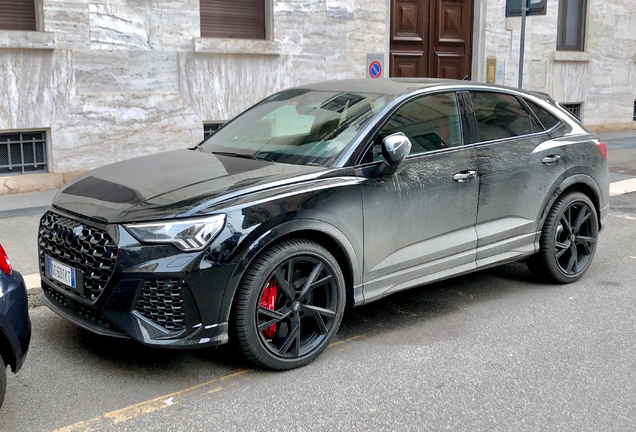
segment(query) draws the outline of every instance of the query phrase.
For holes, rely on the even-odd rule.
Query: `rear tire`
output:
[[[315,360],[331,341],[336,333],[342,318],[346,300],[344,277],[336,260],[323,246],[304,239],[285,240],[269,248],[249,266],[236,293],[233,318],[235,343],[248,360],[264,368],[275,370],[287,370],[303,366]]]
[[[540,279],[547,282],[564,284],[574,282],[581,278],[590,266],[594,256],[598,239],[598,219],[595,207],[591,200],[585,195],[579,192],[572,192],[559,197],[548,213],[540,238],[540,250],[528,260],[527,265],[531,272]]]

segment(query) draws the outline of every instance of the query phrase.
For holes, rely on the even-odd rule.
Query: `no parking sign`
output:
[[[367,54],[367,78],[375,79],[384,77],[384,54]]]

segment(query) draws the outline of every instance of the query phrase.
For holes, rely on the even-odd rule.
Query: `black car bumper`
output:
[[[228,342],[228,325],[221,307],[221,300],[225,294],[231,266],[213,259],[210,252],[184,253],[171,245],[141,245],[119,225],[102,225],[68,215],[49,212],[43,218],[40,226],[39,247],[43,302],[56,313],[77,325],[100,335],[132,339],[146,345],[179,348],[196,348],[218,345]],[[53,277],[49,268],[51,260],[73,269],[75,287],[60,282]]]
[[[10,352],[13,358],[5,359],[11,366],[13,372],[18,372],[24,363],[28,350],[31,337],[31,324],[28,312],[28,300],[25,285],[22,276],[15,271],[10,275],[0,272],[0,328],[10,346],[8,347],[1,347],[6,353]]]
[[[59,315],[76,325],[101,336],[128,339],[132,338],[139,342],[147,345],[177,348],[197,348],[222,344],[228,341],[228,323],[223,323],[204,326],[202,324],[197,326],[188,334],[183,336],[179,334],[170,335],[150,321],[132,313],[130,322],[124,326],[130,334],[123,332],[114,326],[107,317],[96,310],[89,310],[81,306],[76,305],[70,306],[72,299],[68,298],[51,286],[45,285],[41,297],[43,303]]]

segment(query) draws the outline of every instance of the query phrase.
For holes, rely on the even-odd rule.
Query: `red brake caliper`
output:
[[[277,287],[276,283],[272,278],[266,285],[263,291],[263,294],[260,300],[260,306],[261,306],[270,310],[275,310],[275,306],[277,295]],[[263,335],[268,338],[272,338],[276,331],[277,326],[274,324],[263,330]]]

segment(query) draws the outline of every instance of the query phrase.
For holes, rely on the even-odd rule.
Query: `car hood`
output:
[[[318,174],[325,171],[325,167],[302,166],[207,153],[196,150],[183,149],[124,161],[87,172],[67,184],[54,199],[53,206],[64,210],[108,223],[148,220],[177,217],[204,201],[212,203],[260,190],[314,178]]]

